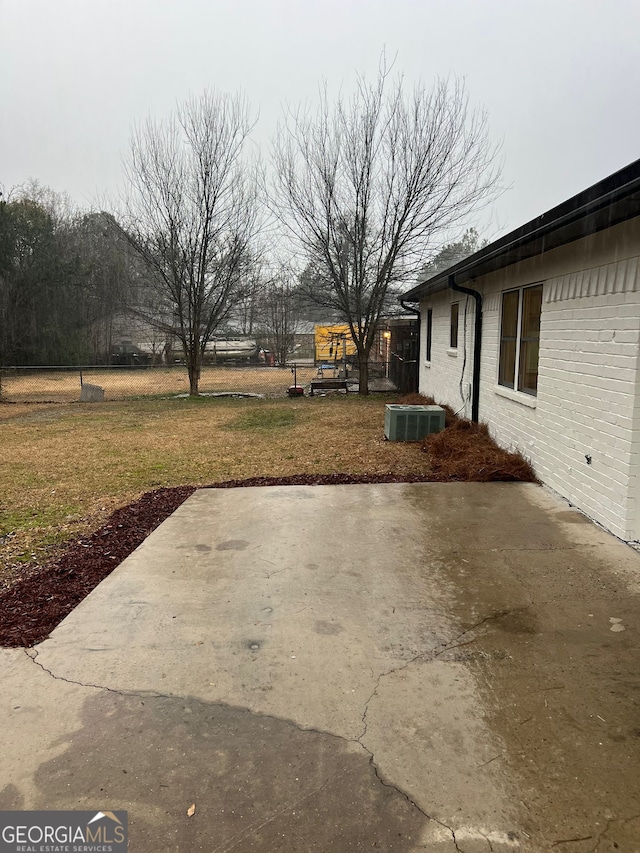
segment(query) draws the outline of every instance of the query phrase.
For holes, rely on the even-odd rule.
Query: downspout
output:
[[[472,385],[472,409],[471,420],[478,423],[479,415],[480,375],[480,364],[482,341],[482,313],[483,297],[478,291],[459,285],[455,283],[455,275],[449,275],[448,282],[449,289],[474,297],[475,301],[475,321],[474,344],[474,355]]]

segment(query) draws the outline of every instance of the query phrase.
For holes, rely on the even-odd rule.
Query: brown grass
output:
[[[186,369],[180,366],[169,368],[160,367],[151,369],[101,368],[85,368],[82,372],[84,382],[98,385],[104,389],[106,400],[119,400],[137,396],[171,395],[189,392],[189,384]],[[41,401],[74,402],[79,400],[81,387],[79,370],[62,371],[38,369],[28,370],[19,373],[5,372],[2,377],[2,395],[7,401],[24,403]],[[289,386],[293,384],[293,376],[289,368],[204,366],[201,373],[200,388],[201,393],[244,392],[284,397]],[[296,378],[297,384],[306,385],[316,376],[316,368],[308,366],[298,368]]]
[[[12,417],[0,418],[2,461],[0,468],[0,582],[50,557],[71,540],[94,530],[117,508],[155,488],[196,485],[246,478],[325,474],[429,476],[430,462],[418,445],[384,441],[384,398],[339,395],[276,401],[212,399],[155,400],[49,406],[0,404],[0,414],[8,413]]]
[[[389,397],[341,395],[287,400],[163,399],[93,404],[52,405],[0,404],[0,442],[3,450],[0,471],[0,587],[9,584],[61,551],[71,541],[93,533],[113,511],[151,490],[189,485],[194,486],[253,478],[335,475],[335,483],[343,477],[483,481],[496,480],[536,482],[534,471],[523,456],[497,447],[485,426],[459,419],[448,406],[445,430],[419,443],[388,442],[384,440],[384,407]],[[414,394],[399,401],[408,404],[433,404],[433,399]]]

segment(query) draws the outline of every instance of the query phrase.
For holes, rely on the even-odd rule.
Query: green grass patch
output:
[[[42,529],[57,525],[80,514],[80,507],[76,505],[55,504],[44,507],[29,507],[11,510],[0,509],[0,537],[13,532],[17,529],[28,530]]]

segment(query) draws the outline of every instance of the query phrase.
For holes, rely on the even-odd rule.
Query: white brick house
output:
[[[500,445],[521,449],[532,461],[540,479],[616,535],[628,541],[640,538],[640,160],[602,181],[448,269],[419,284],[401,298],[420,305],[419,390],[465,415],[486,422]],[[481,305],[478,329],[475,305]]]

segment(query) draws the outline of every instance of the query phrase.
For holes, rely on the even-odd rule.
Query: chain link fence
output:
[[[152,397],[175,397],[189,394],[188,376],[184,366],[167,367],[159,366],[59,367],[0,367],[0,402],[29,403],[92,401],[104,399],[108,401]],[[311,363],[299,363],[276,367],[254,366],[206,366],[202,368],[199,386],[200,394],[215,396],[256,396],[280,399],[288,395],[290,387],[296,385],[303,388],[305,394],[310,392],[313,382],[324,379],[345,379],[343,365],[315,365]],[[390,365],[377,362],[369,364],[369,387],[371,391],[396,391],[396,386],[389,377]],[[358,369],[349,365],[347,369],[346,386],[349,391],[358,391]],[[329,389],[320,389],[314,393],[327,393]]]

